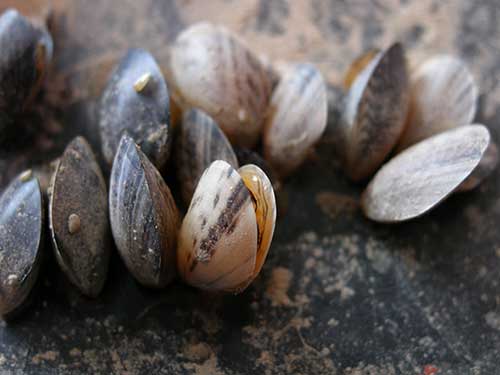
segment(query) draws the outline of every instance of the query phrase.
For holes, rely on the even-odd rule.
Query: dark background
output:
[[[96,1],[53,1],[50,20],[55,42],[55,63],[33,112],[22,123],[23,129],[9,147],[0,151],[1,186],[25,167],[38,165],[59,155],[68,141],[77,134],[84,134],[99,151],[95,104],[112,67],[129,47],[148,48],[164,67],[170,43],[181,28],[204,18],[223,24],[242,35],[255,50],[276,60],[307,60],[318,64],[330,86],[330,117],[328,131],[307,164],[285,183],[286,213],[281,215],[267,263],[257,281],[240,296],[210,296],[176,282],[163,291],[146,290],[134,282],[115,253],[104,293],[95,301],[83,297],[66,281],[50,256],[30,308],[12,324],[0,323],[0,372],[41,374],[176,373],[213,374],[420,374],[500,374],[500,174],[497,170],[477,191],[452,197],[430,214],[413,222],[392,226],[375,225],[362,217],[357,202],[363,186],[350,183],[342,173],[335,151],[340,83],[350,61],[369,47],[385,47],[397,39],[407,47],[411,65],[436,53],[451,53],[465,58],[480,85],[479,122],[487,124],[497,142],[500,116],[500,25],[500,3],[495,0],[456,1],[420,0],[318,0],[288,1],[284,0]],[[1,9],[13,4],[32,16],[46,15],[47,1],[0,1]]]

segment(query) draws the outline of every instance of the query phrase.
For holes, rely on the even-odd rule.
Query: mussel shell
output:
[[[252,147],[257,143],[262,126],[271,91],[272,83],[267,70],[258,57],[247,48],[244,43],[223,27],[204,22],[193,25],[181,33],[172,47],[170,68],[174,85],[187,106],[199,108],[203,110],[213,118],[225,133],[233,145],[244,147]]]
[[[44,222],[43,198],[38,181],[32,174],[30,170],[15,178],[6,189],[0,198],[0,312],[3,316],[10,315],[18,311],[27,298],[37,279],[42,258],[42,253]]]
[[[369,184],[362,197],[362,207],[365,214],[370,219],[381,222],[397,222],[412,219],[425,213],[441,202],[449,195],[470,175],[480,162],[490,142],[490,135],[488,129],[481,125],[469,125],[450,130],[431,137],[412,146],[396,156],[380,169]]]
[[[466,192],[474,189],[480,185],[493,171],[497,168],[499,160],[499,153],[497,145],[491,140],[481,160],[478,165],[465,181],[456,189],[456,192]]]
[[[256,262],[252,278],[248,280],[248,286],[252,281],[259,274],[265,262],[273,238],[277,214],[277,209],[275,195],[271,182],[268,177],[258,166],[251,164],[247,164],[237,170],[252,195],[257,222],[258,232]]]
[[[0,139],[3,137],[2,133],[25,108],[31,99],[35,96],[39,89],[45,72],[52,58],[53,48],[52,38],[46,29],[34,26],[30,21],[13,9],[8,9],[0,15],[0,49],[1,53],[0,66]]]
[[[354,60],[349,67],[349,68],[344,77],[343,84],[344,89],[348,90],[352,85],[358,76],[368,65],[373,59],[377,57],[381,51],[375,48],[365,52]]]
[[[49,202],[49,222],[51,237],[56,258],[58,263],[70,281],[79,288],[82,293],[94,297],[98,295],[102,289],[107,275],[111,245],[111,235],[108,218],[107,190],[105,181],[90,145],[81,137],[76,137],[67,147],[59,163],[52,180]]]
[[[123,134],[112,168],[109,191],[110,222],[115,243],[124,262],[131,273],[141,284],[151,287],[163,287],[174,277],[176,265],[176,240],[179,220],[178,211],[172,196],[170,190],[157,170],[129,135]]]
[[[240,292],[253,276],[256,262],[258,231],[255,212],[252,200],[252,196],[237,171],[225,161],[214,161],[202,176],[194,193],[192,201],[184,219],[179,233],[178,260],[178,269],[182,278],[189,284],[202,289],[210,291]]]
[[[152,55],[148,52],[140,49],[132,49],[126,54],[112,73],[101,98],[99,123],[101,136],[103,154],[108,164],[112,163],[122,135],[126,131],[141,148],[155,166],[161,169],[167,161],[170,150],[171,137],[170,130],[169,97],[168,89],[161,71]]]
[[[477,108],[478,89],[471,73],[463,61],[455,57],[443,55],[434,57],[424,62],[412,75],[410,85],[411,98],[407,121],[404,132],[398,144],[398,149],[401,150],[419,141],[449,129],[459,126],[471,124],[475,116]]]
[[[296,64],[284,74],[273,93],[268,110],[263,135],[263,146],[264,156],[279,175],[283,177],[288,175],[301,165],[313,145],[319,140],[327,124],[327,102],[326,87],[321,74],[312,64]]]
[[[346,171],[353,180],[362,180],[372,175],[383,162],[396,144],[404,128],[409,102],[409,88],[405,54],[402,45],[397,42],[384,52],[380,53],[367,64],[354,81],[347,95],[342,120],[343,129],[345,166]]]
[[[230,143],[213,119],[201,110],[191,109],[184,113],[182,124],[175,144],[175,153],[177,177],[181,187],[182,196],[185,203],[189,205],[195,189],[202,174],[210,165],[214,160],[223,160],[230,164],[233,168],[238,168],[238,161]]]

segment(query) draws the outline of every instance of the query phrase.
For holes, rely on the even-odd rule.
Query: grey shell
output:
[[[110,222],[115,243],[122,258],[130,272],[141,284],[152,287],[163,287],[172,279],[175,273],[176,263],[175,253],[177,232],[179,219],[177,209],[169,189],[157,170],[141,150],[134,142],[132,138],[125,134],[122,138],[112,168],[109,191]]]
[[[49,204],[49,223],[55,256],[60,266],[70,281],[80,289],[82,293],[91,296],[97,296],[103,287],[107,275],[111,245],[111,235],[108,218],[108,208],[106,184],[93,152],[88,143],[81,137],[76,137],[67,147],[58,165],[51,184]]]
[[[170,148],[170,128],[169,93],[162,73],[152,55],[146,51],[138,49],[133,49],[128,52],[113,72],[102,95],[99,116],[99,122],[102,145],[102,151],[105,159],[111,166],[122,135],[126,131],[140,147],[157,168],[162,168],[168,159]],[[142,90],[138,91],[135,85],[144,75],[148,75],[148,82]]]
[[[12,181],[0,198],[0,313],[5,316],[16,312],[23,305],[35,283],[37,278],[42,257],[41,248],[43,241],[44,218],[43,199],[38,181],[30,171],[22,174]]]

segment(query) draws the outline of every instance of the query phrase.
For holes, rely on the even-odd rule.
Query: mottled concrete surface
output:
[[[500,374],[500,233],[500,171],[496,173],[475,192],[454,196],[429,215],[410,223],[393,226],[374,225],[363,218],[357,204],[362,186],[350,183],[343,174],[334,152],[339,86],[349,62],[367,48],[387,45],[398,38],[407,46],[412,64],[435,53],[453,53],[466,59],[481,87],[480,110],[477,120],[489,126],[495,140],[499,141],[500,103],[500,3],[496,0],[351,0],[292,0],[78,1],[54,0],[51,21],[56,43],[56,61],[34,113],[30,114],[10,146],[1,150],[2,184],[14,173],[28,165],[54,158],[75,134],[85,134],[94,145],[98,145],[95,104],[111,68],[129,46],[148,48],[164,65],[170,41],[183,26],[203,18],[222,23],[241,34],[257,51],[275,60],[310,60],[318,65],[331,85],[330,121],[327,134],[304,168],[284,184],[288,199],[288,213],[280,218],[268,261],[255,284],[240,296],[210,296],[177,283],[160,292],[142,289],[132,279],[115,253],[104,293],[96,301],[84,298],[66,281],[50,255],[30,308],[16,322],[0,325],[0,372],[43,374],[173,373],[198,374],[417,374]],[[45,1],[0,1],[0,9],[12,3],[36,15],[43,14]]]

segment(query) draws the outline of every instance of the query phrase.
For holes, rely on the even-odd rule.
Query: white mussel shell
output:
[[[407,124],[398,146],[400,150],[431,136],[452,128],[471,124],[475,116],[477,108],[478,90],[474,78],[463,61],[455,57],[443,55],[434,57],[424,62],[411,76],[410,87],[411,96]]]
[[[416,144],[397,155],[381,168],[374,177],[363,194],[362,199],[362,207],[365,214],[370,219],[381,222],[398,222],[408,220],[422,215],[434,207],[455,191],[458,186],[473,172],[480,162],[490,142],[490,135],[488,129],[482,125],[468,125],[447,131],[426,139]]]
[[[326,87],[321,73],[311,64],[297,64],[285,72],[274,91],[270,103],[263,136],[264,150],[264,155],[266,159],[280,176],[287,176],[304,161],[310,149],[319,139],[323,133],[327,123],[327,102]]]
[[[271,81],[268,70],[261,62],[258,56],[254,55],[243,42],[222,26],[216,26],[206,22],[201,22],[190,27],[180,34],[171,49],[170,72],[172,84],[182,101],[184,106],[200,108],[213,118],[219,125],[233,144],[243,147],[253,147],[257,142],[262,128],[264,117],[271,91]]]

